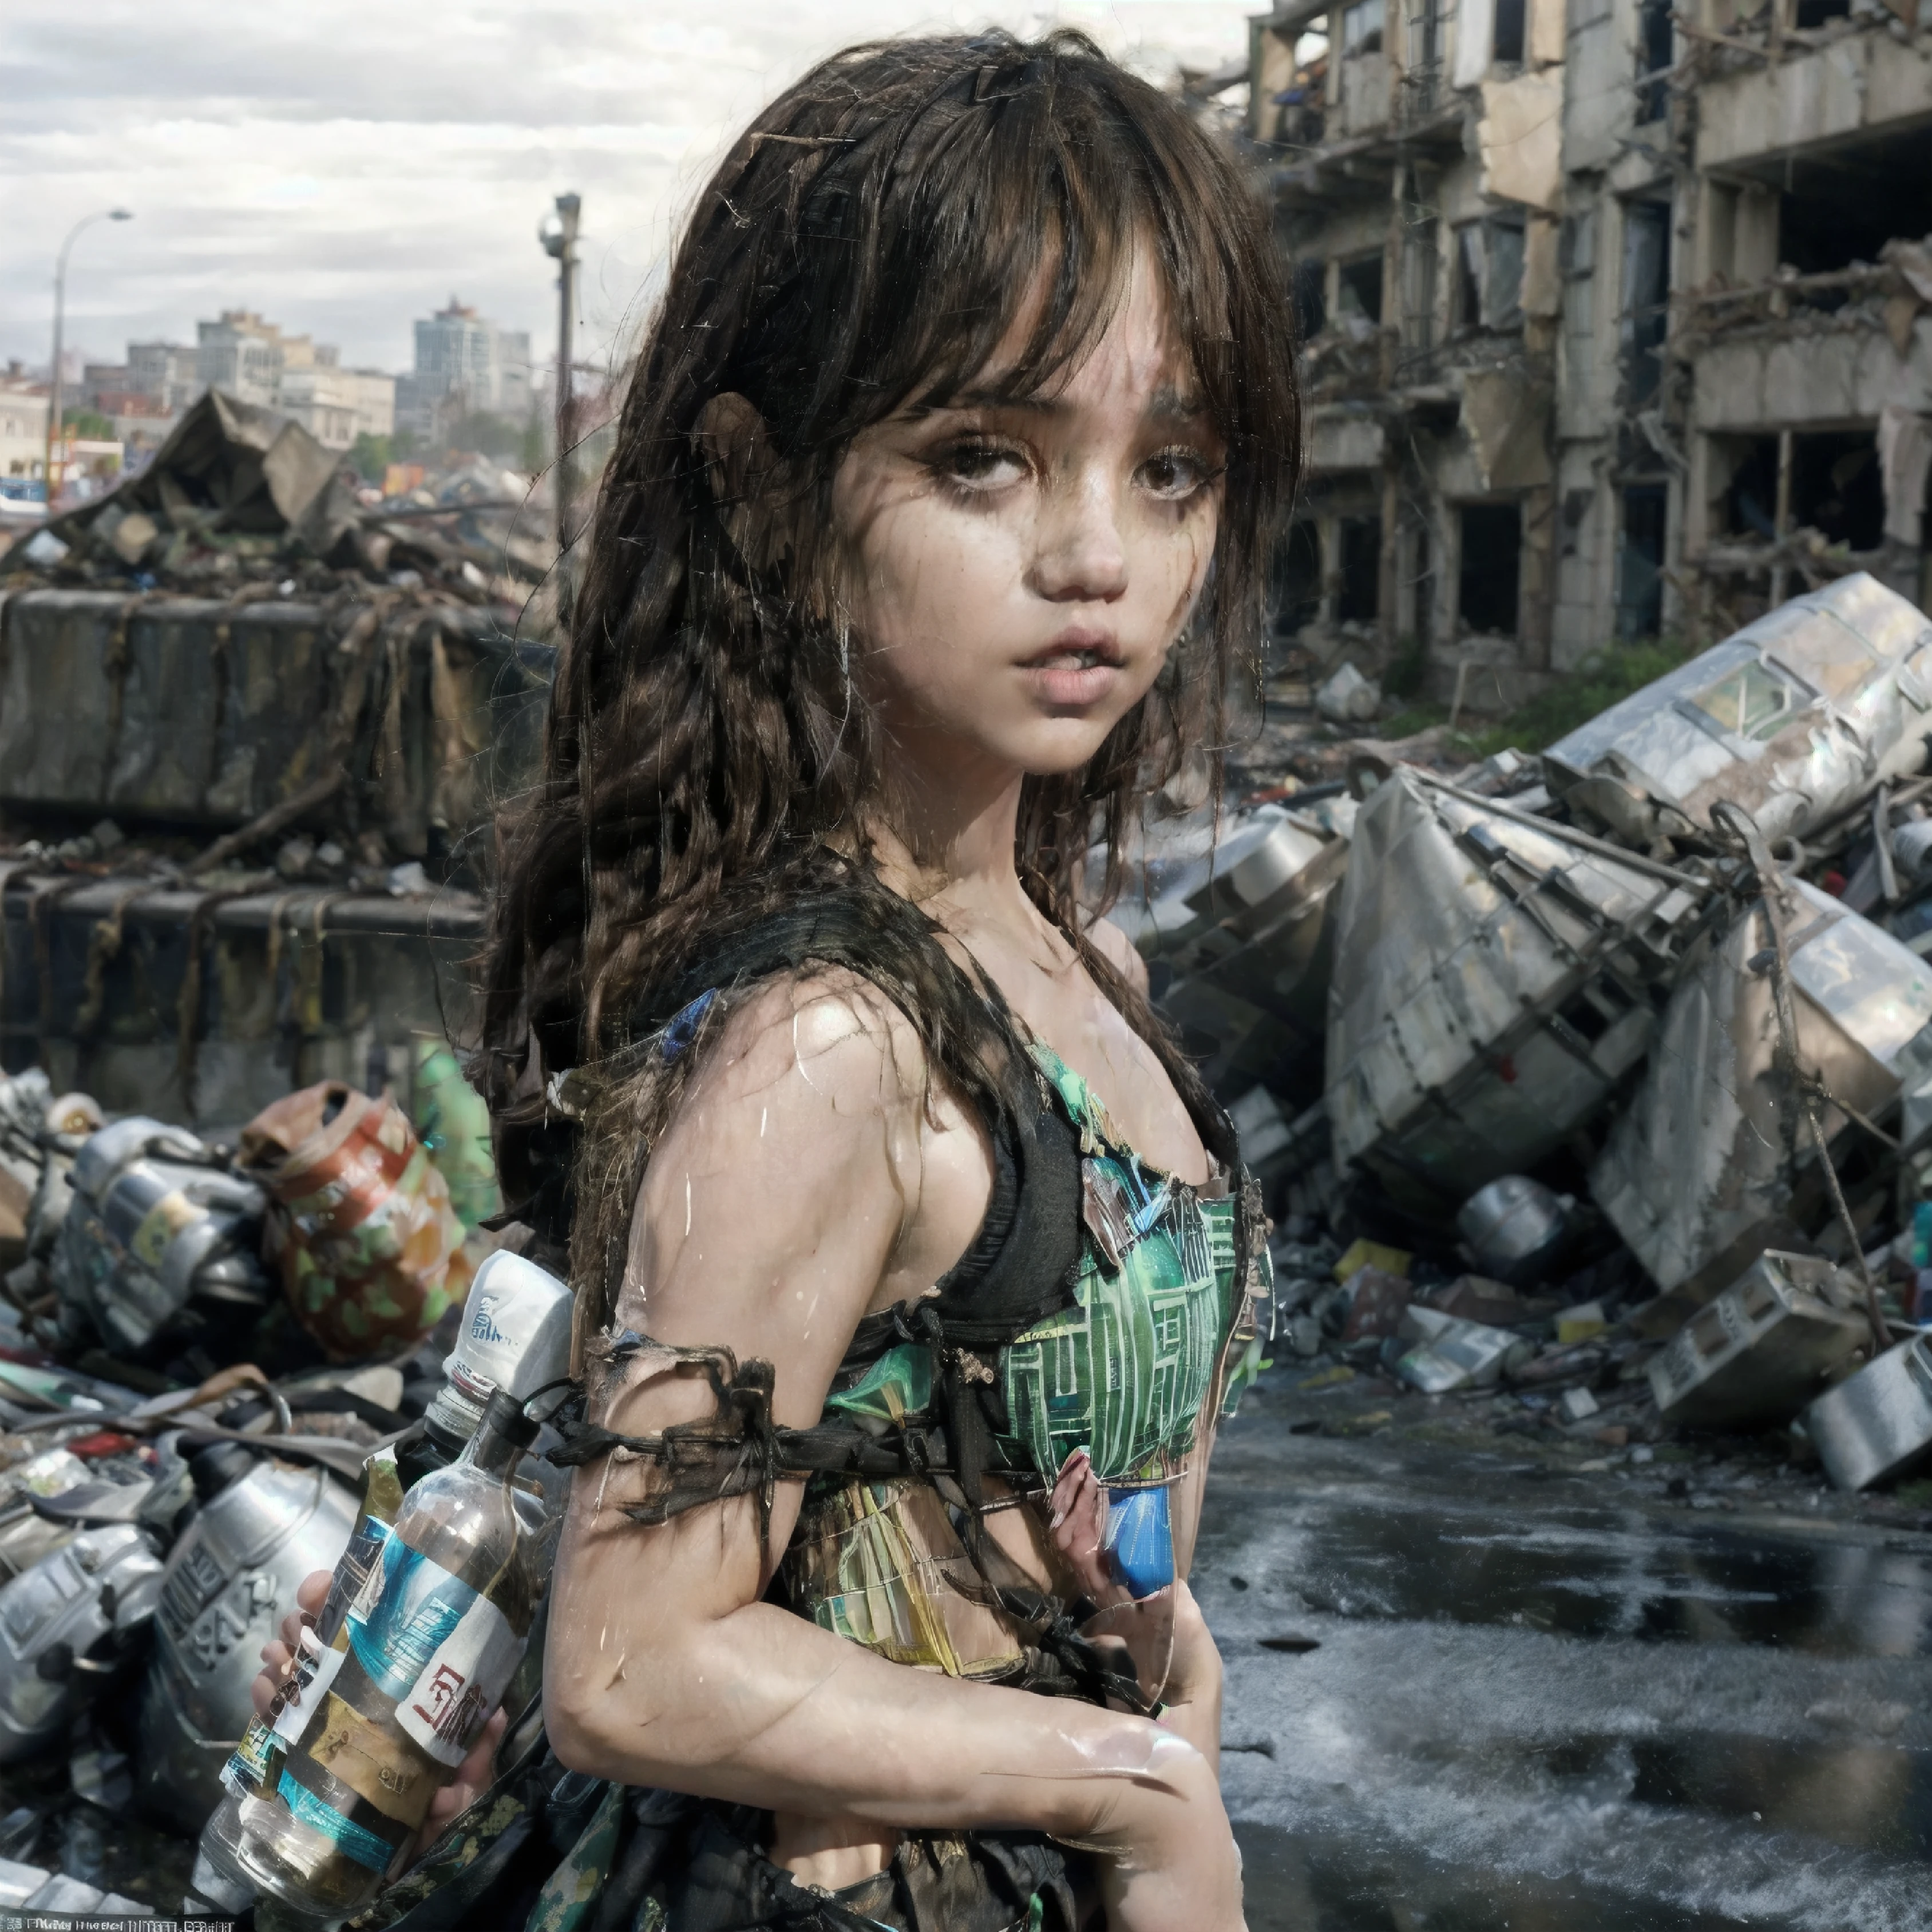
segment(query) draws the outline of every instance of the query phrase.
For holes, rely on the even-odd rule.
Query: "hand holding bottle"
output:
[[[446,1823],[476,1801],[494,1780],[495,1756],[507,1725],[507,1714],[500,1708],[490,1715],[482,1732],[457,1771],[454,1781],[442,1788],[431,1801],[426,1819],[424,1844],[428,1844]],[[280,1636],[263,1646],[261,1654],[265,1665],[251,1686],[256,1713],[266,1720],[275,1696],[285,1682],[305,1615],[312,1623],[327,1596],[332,1573],[325,1570],[312,1572],[297,1588],[298,1610],[284,1618]]]

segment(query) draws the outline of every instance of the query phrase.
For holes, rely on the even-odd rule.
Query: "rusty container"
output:
[[[304,1089],[264,1109],[242,1133],[238,1160],[270,1194],[264,1254],[280,1268],[285,1292],[297,1320],[336,1360],[355,1359],[418,1340],[466,1291],[473,1270],[445,1180],[393,1099],[366,1096],[333,1081]]]

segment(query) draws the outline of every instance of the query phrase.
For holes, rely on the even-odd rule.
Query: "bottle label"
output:
[[[450,1768],[458,1766],[482,1724],[500,1699],[526,1647],[496,1606],[471,1586],[394,1537],[382,1551],[380,1594],[363,1616],[350,1611],[350,1642],[364,1672],[381,1693],[394,1700],[398,1724],[430,1757]]]
[[[220,1778],[225,1789],[239,1796],[255,1796],[267,1777],[274,1754],[275,1731],[258,1719],[252,1720],[224,1768]]]
[[[379,1874],[386,1873],[395,1856],[396,1848],[370,1831],[354,1822],[284,1771],[277,1790],[292,1815],[300,1822],[331,1840],[352,1861]]]
[[[332,1684],[347,1654],[345,1649],[333,1648],[304,1654],[296,1686],[299,1701],[286,1705],[274,1721],[272,1734],[292,1749],[298,1744],[312,1716],[322,1705],[325,1694]]]

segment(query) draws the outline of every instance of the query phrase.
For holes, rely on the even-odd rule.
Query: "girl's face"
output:
[[[992,400],[1001,358],[988,372],[988,400],[963,396],[945,408],[914,406],[859,436],[835,480],[834,512],[849,572],[846,590],[862,645],[864,683],[896,756],[933,778],[1059,773],[1081,766],[1150,687],[1200,592],[1215,546],[1224,452],[1168,328],[1164,296],[1144,250],[1137,257],[1126,298],[1086,360],[1049,396],[1019,404]]]

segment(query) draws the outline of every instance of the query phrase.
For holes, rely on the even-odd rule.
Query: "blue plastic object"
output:
[[[1104,1546],[1113,1575],[1138,1600],[1174,1582],[1175,1567],[1168,1489],[1163,1486],[1148,1488],[1108,1490],[1108,1514]]]

